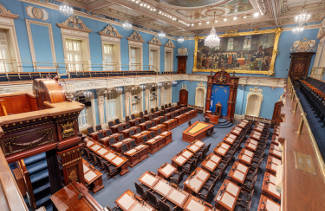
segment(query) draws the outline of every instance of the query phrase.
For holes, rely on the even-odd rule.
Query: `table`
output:
[[[148,120],[144,122],[139,124],[140,127],[142,131],[147,130],[151,127],[152,127],[154,122],[150,120]]]
[[[236,126],[236,127],[231,130],[231,133],[238,136],[241,134],[242,128]]]
[[[158,124],[155,126],[150,128],[149,131],[154,131],[157,133],[155,134],[160,134],[164,131],[166,131],[166,125],[162,124]]]
[[[131,127],[127,129],[122,130],[121,132],[124,136],[126,138],[131,136],[137,133],[137,129],[140,133],[141,130],[140,127],[134,126]]]
[[[269,155],[268,158],[266,166],[266,170],[271,173],[271,174],[276,175],[277,172],[281,165],[278,159],[273,157],[274,156]]]
[[[184,210],[187,211],[211,211],[213,210],[212,205],[192,195],[190,195],[189,199],[187,201],[184,206]]]
[[[210,177],[210,173],[207,171],[199,167],[197,167],[195,171],[193,171],[189,177],[185,180],[184,185],[184,190],[188,191],[190,193],[195,192],[193,193],[198,193],[209,178]]]
[[[221,156],[224,157],[230,148],[230,145],[227,144],[223,142],[220,142],[214,149],[214,151],[216,154]]]
[[[172,132],[170,131],[165,131],[160,134],[160,135],[165,137],[166,143],[167,144],[169,144],[172,140]]]
[[[149,153],[149,146],[145,144],[141,144],[139,145],[138,145],[132,149],[129,150],[125,152],[124,151],[124,155],[128,158],[130,162],[129,163],[130,166],[133,167],[143,160],[147,158]]]
[[[243,164],[239,163],[241,162],[236,161],[233,165],[231,170],[230,171],[228,175],[231,179],[233,181],[239,184],[244,184],[245,179],[247,175],[248,171],[249,168]]]
[[[250,137],[258,141],[261,139],[262,133],[258,132],[253,130],[250,135]]]
[[[154,188],[152,187],[157,183],[159,179],[154,173],[146,171],[138,180],[139,180],[139,182],[145,185],[150,188]]]
[[[276,199],[281,200],[281,192],[279,191],[278,190],[275,184],[272,183],[267,180],[263,180],[262,191],[265,194],[275,198]]]
[[[244,122],[242,121],[236,126],[243,128],[243,129],[247,126],[248,122]]]
[[[50,198],[54,205],[57,209],[59,211],[67,211],[65,210],[74,211],[103,211],[103,207],[89,194],[87,189],[83,184],[76,182],[72,182],[58,191],[56,193],[52,194]],[[80,197],[81,194],[84,197]]]
[[[163,178],[167,179],[175,173],[177,172],[177,168],[172,165],[169,163],[164,163],[157,171],[159,176],[163,177]]]
[[[122,194],[115,202],[118,206],[120,208],[125,211],[148,211],[155,210],[153,207],[144,201],[143,200],[139,201],[135,196],[135,194],[130,190],[128,190]]]
[[[225,137],[224,139],[224,143],[225,142],[228,144],[232,145],[236,140],[236,138],[232,138],[228,136],[229,137]]]
[[[237,199],[240,192],[240,187],[234,183],[227,179],[225,179],[218,192],[214,200],[216,201],[216,205],[217,204],[228,210],[234,210]]]
[[[146,130],[144,131],[143,131],[134,135],[131,136],[131,138],[135,139],[136,143],[136,144],[140,144],[144,143],[144,137],[147,137],[150,133],[150,131]]]
[[[246,164],[250,166],[252,162],[252,160],[253,158],[245,154],[241,154],[241,152],[238,157],[239,162],[240,162],[244,164]]]
[[[182,167],[194,154],[192,152],[186,149],[183,149],[182,151],[172,158],[172,164],[176,165],[174,166],[177,167],[177,166]]]
[[[214,125],[209,123],[198,121],[197,121],[194,123],[183,132],[183,140],[190,143],[197,139],[201,139],[205,137],[208,132],[208,131],[213,130],[214,126]]]
[[[107,147],[102,146],[101,144],[93,140],[90,140],[90,138],[85,139],[85,140],[87,148],[92,151],[98,155],[102,158],[108,161],[108,162],[121,169],[120,175],[123,175],[128,172],[128,167],[127,162],[128,164],[128,159],[122,156],[116,152]]]
[[[135,139],[131,138],[127,138],[125,139],[124,139],[118,142],[111,145],[111,148],[116,151],[120,153],[121,153],[121,149],[122,145],[127,145],[129,149],[131,147],[130,144],[133,140],[135,143]]]
[[[162,123],[163,124],[166,126],[166,130],[170,130],[174,129],[177,125],[177,120],[172,118]]]
[[[102,180],[102,173],[96,169],[96,168],[86,161],[87,160],[82,159],[83,169],[84,179],[88,187],[91,188],[94,193],[95,193],[103,188],[104,188],[104,186]]]
[[[129,120],[129,121],[132,126],[136,126],[137,125],[141,122],[142,118],[141,117],[137,117],[137,118]]]
[[[253,152],[246,148],[243,148],[240,153],[241,154],[243,154],[244,156],[244,154],[252,158],[254,157],[254,152]]]
[[[166,117],[164,116],[159,116],[151,120],[154,121],[156,125],[161,124],[163,121],[164,123],[164,121]]]
[[[116,125],[113,125],[111,128],[111,129],[113,133],[119,132],[123,130],[124,128],[125,130],[126,123],[120,123]]]
[[[274,148],[271,148],[269,152],[269,154],[279,159],[283,158],[282,157],[282,152]]]
[[[207,170],[211,172],[212,173],[213,173],[221,161],[223,159],[217,155],[213,154],[215,153],[210,153],[206,158],[201,164],[202,167]]]
[[[281,209],[281,205],[279,203],[275,202],[264,195],[262,193],[260,199],[258,207],[258,209],[256,210],[261,211],[280,211]]]
[[[257,148],[257,144],[254,144],[256,141],[252,139],[248,139],[245,144],[245,147],[250,150],[255,152]],[[255,142],[252,142],[253,141]]]
[[[186,147],[186,149],[187,149],[195,154],[196,153],[201,149],[202,149],[203,146],[205,146],[204,142],[203,142],[200,140],[196,140],[191,144]]]
[[[166,141],[164,140],[166,140],[164,136],[159,135],[157,136],[156,136],[145,142],[145,144],[149,146],[150,153],[153,154],[159,150],[166,145]]]

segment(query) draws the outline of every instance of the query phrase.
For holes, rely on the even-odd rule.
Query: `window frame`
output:
[[[107,45],[113,45],[113,53],[117,54],[116,55],[116,59],[117,67],[115,70],[113,67],[113,71],[120,71],[121,69],[121,49],[120,38],[109,37],[104,35],[101,35],[101,39],[102,53],[102,61],[103,65],[102,66],[103,70],[105,70],[105,65],[104,60],[105,56],[104,51],[104,46]]]

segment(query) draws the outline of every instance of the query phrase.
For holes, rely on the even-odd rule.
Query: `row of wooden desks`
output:
[[[124,151],[124,155],[129,159],[129,164],[132,168],[133,167],[143,160],[147,158],[150,150],[148,145],[144,144],[141,144],[125,152]]]
[[[120,208],[124,211],[150,211],[157,210],[137,196],[130,190],[128,190],[122,194],[115,202],[118,206]]]
[[[222,159],[221,157],[213,153],[210,153],[201,164],[202,167],[212,173],[215,171]]]
[[[190,151],[186,149],[183,149],[183,150],[172,158],[172,164],[176,167],[181,167],[195,154]]]
[[[274,157],[271,155],[269,155],[268,158],[266,166],[266,171],[267,171],[274,175],[277,175],[277,173],[280,169],[281,168],[281,164],[282,162],[278,158]]]
[[[246,148],[243,148],[240,152],[238,156],[238,161],[246,165],[250,166],[252,162],[254,156],[254,152],[253,152]]]
[[[94,140],[87,139],[85,140],[86,144],[86,147],[113,165],[119,168],[121,168],[120,175],[123,175],[128,172],[128,167],[127,162],[128,164],[128,159],[112,150],[107,147],[103,146]]]
[[[256,210],[261,211],[280,211],[281,209],[281,205],[278,203],[274,201],[266,196],[262,194],[261,195],[258,207],[258,209]]]
[[[249,168],[249,167],[243,164],[238,161],[235,161],[228,175],[231,179],[233,181],[239,184],[244,184],[244,182],[246,178]]]
[[[280,201],[281,199],[281,191],[277,188],[277,184],[279,183],[278,179],[273,175],[268,172],[265,172],[263,182],[262,188],[262,192],[266,195],[273,197],[275,199]]]
[[[148,140],[148,135],[150,135],[150,131],[146,130],[143,131],[132,136],[130,137],[136,140],[136,144],[139,144],[144,143],[145,140]]]
[[[199,199],[185,191],[176,187],[175,187],[168,182],[162,178],[161,178],[150,172],[146,172],[139,178],[139,182],[156,192],[180,208],[184,210],[191,211],[196,211],[200,210],[207,211],[213,210],[212,206],[209,204]]]
[[[166,162],[167,163],[165,163],[157,170],[158,174],[158,176],[163,177],[161,178],[169,179],[173,174],[177,172],[177,168],[172,165],[171,164]]]
[[[226,155],[230,148],[230,145],[223,142],[220,142],[214,149],[214,153],[221,156],[222,157],[224,157]]]
[[[220,206],[228,210],[234,210],[240,191],[241,188],[238,185],[231,181],[227,179],[225,179],[218,192],[214,200],[215,200],[217,206]]]
[[[242,131],[244,129],[238,126],[237,126],[235,127],[231,130],[231,133],[237,136],[241,136],[240,135]]]
[[[262,136],[262,133],[258,132],[259,131],[252,130],[251,134],[250,132],[250,137],[258,141],[261,140]]]
[[[102,173],[96,169],[96,168],[86,161],[87,160],[82,159],[83,170],[85,183],[87,184],[87,185],[94,193],[100,190],[105,187],[104,186],[102,180]]]

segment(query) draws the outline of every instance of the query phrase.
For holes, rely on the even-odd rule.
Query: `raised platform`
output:
[[[198,121],[194,123],[183,132],[183,140],[190,143],[197,139],[201,139],[205,137],[209,131],[213,130],[214,125],[209,123]]]

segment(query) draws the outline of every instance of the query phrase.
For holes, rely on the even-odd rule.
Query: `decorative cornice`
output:
[[[149,44],[161,46],[162,44],[160,40],[155,36],[152,38],[153,39],[149,41]]]
[[[101,35],[115,38],[119,38],[119,39],[123,37],[119,34],[119,33],[117,29],[116,29],[110,24],[108,24],[103,30],[98,33]]]
[[[0,17],[10,18],[15,19],[19,17],[20,16],[12,13],[11,12],[11,11],[6,9],[1,3],[0,6]]]
[[[91,31],[82,21],[78,16],[72,15],[66,20],[62,23],[57,23],[57,26],[61,28],[72,30],[75,30],[90,33],[88,32],[92,32]]]
[[[169,39],[166,43],[165,46],[165,47],[174,48],[175,48],[175,46],[173,42]]]
[[[43,21],[48,20],[48,13],[45,9],[36,7],[28,6],[27,5],[26,10],[27,15],[31,18],[43,20]]]
[[[128,37],[128,40],[132,41],[139,42],[143,43],[144,41],[142,37],[139,32],[135,31]]]

